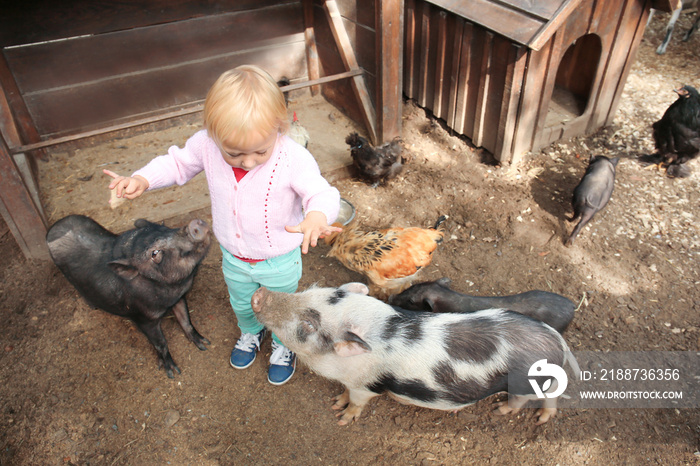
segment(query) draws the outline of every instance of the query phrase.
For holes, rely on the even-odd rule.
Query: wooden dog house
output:
[[[485,148],[501,163],[516,163],[526,151],[534,151],[560,139],[591,133],[612,122],[631,66],[643,34],[650,7],[669,12],[680,0],[657,1],[641,0],[600,1],[596,0],[561,0],[534,2],[527,0],[477,0],[466,2],[454,0],[405,0],[404,92],[457,132],[470,138],[475,146]]]

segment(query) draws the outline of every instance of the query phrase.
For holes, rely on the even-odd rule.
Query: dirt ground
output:
[[[193,323],[212,343],[204,353],[188,342],[173,317],[164,320],[164,331],[182,374],[170,380],[158,368],[154,350],[130,322],[88,307],[52,264],[26,262],[5,226],[1,224],[0,255],[3,259],[0,301],[4,329],[0,341],[0,465],[273,464],[700,464],[700,413],[699,409],[563,409],[547,425],[535,426],[533,409],[508,418],[492,414],[494,396],[454,414],[402,405],[384,396],[371,401],[360,419],[348,427],[339,427],[330,406],[342,386],[321,378],[301,364],[290,383],[276,388],[265,380],[270,343],[266,340],[260,357],[245,372],[231,369],[227,357],[239,335],[220,271],[221,252],[214,246],[201,268],[189,297]],[[376,189],[351,179],[334,180],[342,195],[356,206],[359,223],[365,227],[429,226],[442,214],[448,214],[446,241],[439,247],[423,278],[450,277],[456,290],[474,294],[510,294],[538,288],[559,293],[581,305],[564,337],[573,350],[610,351],[698,351],[700,347],[699,234],[700,162],[694,160],[692,177],[674,180],[639,165],[636,158],[653,150],[650,126],[676,98],[672,90],[685,82],[700,86],[700,34],[683,44],[679,38],[691,22],[684,14],[665,56],[655,54],[668,15],[657,15],[646,33],[613,126],[590,136],[564,141],[531,155],[515,168],[483,164],[484,154],[450,133],[410,102],[405,105],[403,134],[411,159],[400,177]],[[620,157],[615,191],[609,205],[582,232],[573,247],[564,247],[571,195],[592,153]],[[318,246],[305,257],[301,290],[312,284],[331,286],[364,279],[325,255],[327,246]],[[176,226],[196,216],[210,220],[207,208],[167,221]],[[162,140],[155,141],[152,154],[162,152]]]

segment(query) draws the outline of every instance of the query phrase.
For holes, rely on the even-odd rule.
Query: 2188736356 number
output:
[[[598,380],[603,381],[628,381],[632,380],[637,381],[676,381],[680,379],[680,369],[663,369],[659,368],[655,369],[643,368],[628,368],[608,369],[602,368]]]

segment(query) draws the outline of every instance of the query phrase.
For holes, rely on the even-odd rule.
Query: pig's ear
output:
[[[348,283],[340,286],[339,289],[347,292],[365,295],[369,295],[369,288],[365,285],[361,283],[357,282],[351,282],[353,283]]]
[[[118,275],[128,280],[133,280],[138,274],[138,270],[130,265],[128,261],[120,259],[108,263],[109,267]]]
[[[334,343],[334,349],[337,355],[341,357],[349,357],[371,352],[370,346],[361,338],[355,333],[349,331],[345,333],[344,340]]]
[[[135,220],[134,224],[136,228],[142,228],[146,227],[150,225],[158,225],[154,223],[142,218],[139,219]]]
[[[446,288],[450,289],[451,283],[451,279],[447,277],[442,277],[436,281],[437,284]]]

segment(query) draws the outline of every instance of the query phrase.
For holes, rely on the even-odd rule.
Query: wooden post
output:
[[[338,47],[341,58],[347,71],[352,71],[360,68],[357,61],[348,35],[343,23],[337,4],[335,0],[326,0],[324,3],[324,9],[335,41]],[[371,140],[374,145],[378,143],[376,128],[376,114],[368,91],[362,75],[358,75],[353,77],[351,81],[353,92],[359,104],[366,129]]]
[[[320,77],[319,64],[319,60],[315,37],[314,24],[313,0],[303,0],[304,22],[304,29],[306,52],[308,76],[308,80],[315,80]],[[320,91],[320,85],[315,85],[310,87],[311,96],[317,95]]]
[[[29,259],[50,260],[45,238],[48,230],[41,211],[41,207],[36,205],[31,194],[24,182],[17,166],[4,139],[0,136],[0,212],[23,253]]]
[[[415,7],[415,0],[406,0],[406,9],[404,21],[405,29],[405,35],[404,66],[403,74],[404,78],[404,91],[408,98],[412,99],[416,99],[416,80],[417,66],[415,58],[415,49],[417,45],[416,20]]]
[[[5,128],[2,132],[6,135],[13,132],[18,133],[21,139],[24,144],[40,142],[40,137],[29,112],[22,97],[19,89],[3,53],[0,53],[0,92],[4,93],[3,99],[9,106],[11,113],[11,120],[6,122],[0,121]],[[30,155],[38,157],[43,160],[47,160],[46,152],[42,149],[34,152]],[[34,161],[30,159],[33,165]],[[15,128],[8,128],[11,126]]]
[[[377,143],[385,143],[401,135],[402,111],[403,68],[403,0],[378,0],[376,4],[376,51],[378,75],[377,80]]]

